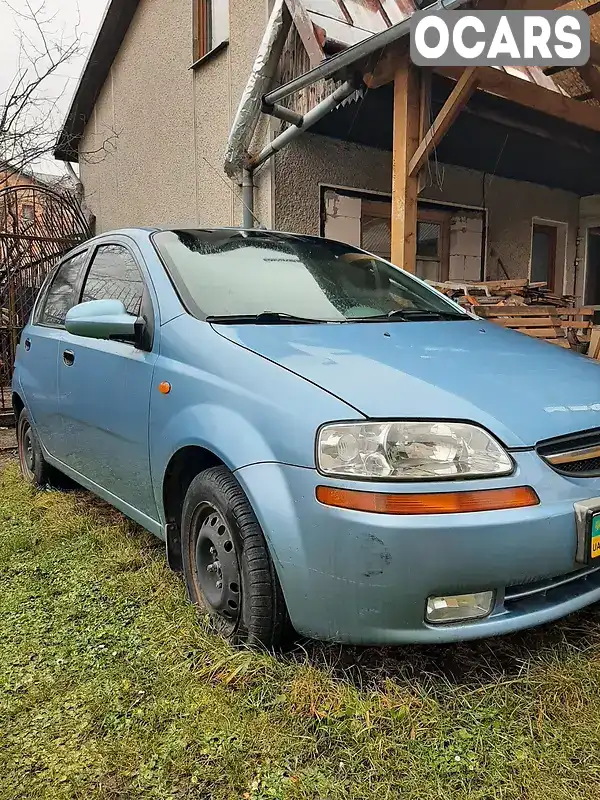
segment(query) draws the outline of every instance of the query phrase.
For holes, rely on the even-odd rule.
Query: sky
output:
[[[64,66],[60,74],[52,83],[47,85],[45,91],[49,94],[60,98],[57,107],[55,126],[60,123],[66,114],[87,55],[95,37],[107,4],[107,0],[0,0],[0,106],[2,102],[1,97],[17,73],[19,57],[18,18],[16,12],[26,12],[28,2],[34,10],[44,6],[43,13],[46,18],[52,18],[51,27],[57,36],[63,34],[70,41],[75,35],[84,51],[83,56]],[[61,163],[50,158],[35,166],[40,171],[58,173],[64,171]],[[21,24],[27,31],[27,24]]]

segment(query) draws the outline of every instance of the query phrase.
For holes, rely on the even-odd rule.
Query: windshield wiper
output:
[[[395,309],[384,316],[389,319],[398,318],[406,321],[415,320],[413,321],[424,320],[457,320],[470,319],[465,315],[449,311],[422,310],[418,309]]]
[[[208,323],[222,324],[322,324],[330,321],[328,320],[306,318],[280,312],[266,311],[257,314],[225,315],[213,315],[205,317]]]

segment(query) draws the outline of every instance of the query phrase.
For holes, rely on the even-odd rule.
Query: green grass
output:
[[[548,628],[518,637],[461,646],[389,650],[333,648],[312,644],[284,657],[232,650],[210,632],[186,601],[181,579],[167,570],[161,544],[85,493],[33,492],[24,485],[11,465],[0,478],[0,800],[51,798],[193,798],[261,800],[270,798],[446,800],[452,798],[519,800],[597,799],[600,794],[600,617],[597,608]]]

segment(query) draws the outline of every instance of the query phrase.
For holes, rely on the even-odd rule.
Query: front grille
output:
[[[586,432],[559,438],[539,444],[536,449],[539,455],[558,473],[583,477],[600,477],[600,428]]]
[[[526,612],[538,610],[545,606],[560,604],[592,591],[600,589],[600,566],[591,566],[579,569],[571,573],[556,577],[539,580],[534,582],[506,587],[504,601],[504,605],[507,610],[520,610]]]
[[[573,474],[578,474],[585,477],[587,474],[600,475],[600,457],[592,457],[592,458],[575,461],[566,462],[561,465],[562,472]]]

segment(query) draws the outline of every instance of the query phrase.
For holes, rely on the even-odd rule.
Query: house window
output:
[[[533,224],[532,237],[531,262],[530,278],[531,282],[541,282],[546,284],[551,291],[554,289],[556,266],[557,234],[557,228],[553,226],[537,224]]]
[[[21,207],[21,215],[24,222],[30,223],[34,221],[34,209],[33,205],[29,204],[23,204]]]
[[[194,61],[199,60],[218,47],[228,41],[229,35],[229,0],[193,0],[193,38]]]

